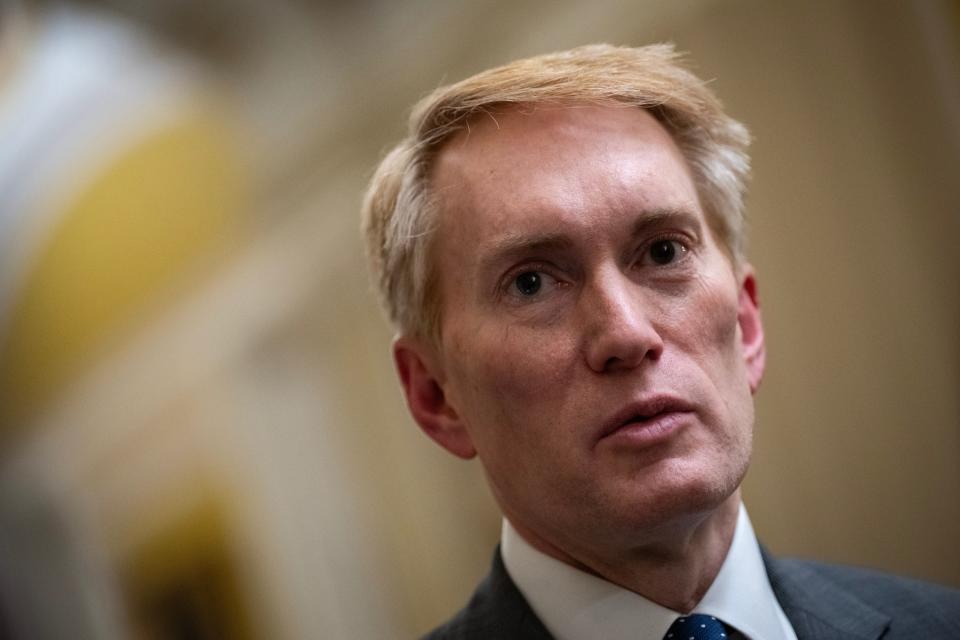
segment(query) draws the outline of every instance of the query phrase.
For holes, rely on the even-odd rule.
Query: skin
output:
[[[739,487],[749,463],[754,416],[752,399],[764,370],[764,342],[752,268],[732,263],[711,232],[685,160],[665,129],[649,113],[635,107],[580,105],[530,105],[476,118],[468,129],[447,143],[437,158],[431,184],[442,200],[432,250],[443,309],[439,344],[401,334],[394,343],[394,357],[412,414],[426,434],[459,458],[479,457],[503,514],[530,544],[557,559],[600,576],[679,612],[692,610],[715,578],[732,540],[739,500]],[[665,412],[632,421],[623,417],[652,398],[667,398]]]

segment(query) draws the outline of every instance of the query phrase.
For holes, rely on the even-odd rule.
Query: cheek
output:
[[[704,344],[700,347],[705,349],[703,361],[706,369],[728,411],[734,414],[741,414],[744,401],[753,406],[743,357],[739,321],[739,308],[735,292],[731,291],[721,294],[715,290],[712,295],[704,296],[704,317],[709,323],[704,329]]]
[[[746,460],[749,456],[753,419],[753,402],[742,352],[741,335],[738,318],[739,306],[735,286],[729,283],[724,286],[705,287],[701,298],[703,314],[701,340],[699,345],[701,366],[710,386],[717,425],[721,427],[718,432],[729,445],[735,447]]]
[[[514,425],[531,424],[539,416],[554,414],[564,405],[562,398],[570,378],[571,346],[567,338],[556,336],[548,331],[535,331],[521,327],[496,327],[477,325],[451,340],[453,369],[451,375],[452,401],[460,403],[464,419],[478,427],[500,430],[513,428],[512,436],[517,437],[527,433],[533,433],[534,429],[515,429]],[[549,414],[544,412],[545,405],[550,408]]]
[[[723,354],[738,361],[740,350],[739,307],[735,288],[728,286],[716,286],[711,288],[705,284],[702,298],[703,316],[703,334],[708,344]]]
[[[735,286],[724,278],[700,276],[682,294],[669,301],[663,315],[666,334],[672,334],[682,350],[700,357],[705,365],[723,355],[723,360],[739,353],[739,332],[738,315],[739,309]]]
[[[742,353],[741,337],[738,319],[739,307],[735,282],[729,274],[713,276],[701,276],[669,315],[672,341],[683,356],[681,367],[686,373],[688,381],[699,379],[698,394],[710,416],[709,421],[729,426],[751,421],[752,401]]]

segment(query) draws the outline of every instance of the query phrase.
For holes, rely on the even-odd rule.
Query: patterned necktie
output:
[[[701,614],[691,614],[677,618],[664,636],[664,640],[727,640],[727,630],[723,623],[713,616]]]

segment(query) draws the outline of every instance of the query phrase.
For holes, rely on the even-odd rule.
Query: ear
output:
[[[743,355],[745,362],[751,393],[756,393],[762,379],[765,368],[765,341],[758,299],[756,279],[753,269],[749,264],[743,268],[739,297],[738,323],[740,328]]]
[[[420,340],[407,336],[399,336],[393,342],[393,356],[411,414],[426,435],[452,454],[464,459],[472,458],[477,454],[472,440],[455,407],[450,405],[444,391],[444,375],[436,349]]]

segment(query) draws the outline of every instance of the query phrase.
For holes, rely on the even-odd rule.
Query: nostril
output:
[[[661,355],[662,347],[662,342],[659,335],[652,331],[644,335],[633,334],[627,335],[608,335],[595,341],[588,349],[588,361],[591,368],[598,372],[613,372],[632,369],[647,363],[657,361]]]
[[[624,363],[622,359],[618,357],[609,357],[605,363],[603,369],[607,371],[611,371],[616,370],[619,368],[623,368]]]
[[[590,368],[599,373],[633,369],[645,362],[658,359],[664,343],[653,318],[657,308],[648,304],[642,292],[637,290],[635,283],[617,274],[606,273],[606,277],[598,277],[592,286],[587,286],[581,299],[584,320],[587,358]]]

